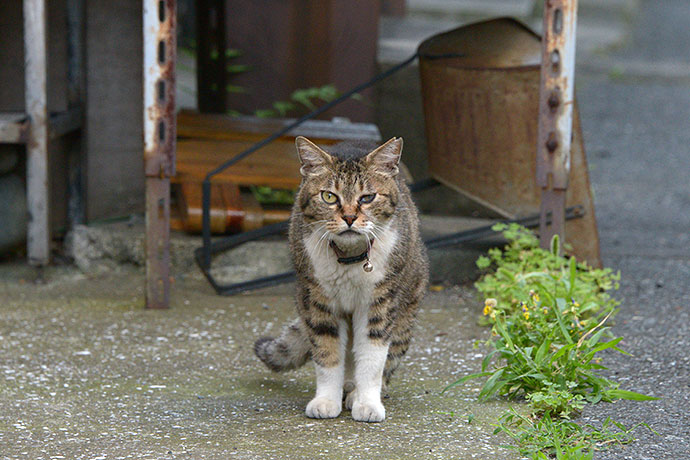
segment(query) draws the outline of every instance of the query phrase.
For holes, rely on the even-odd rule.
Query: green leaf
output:
[[[292,103],[287,101],[277,101],[273,103],[273,108],[278,112],[281,117],[284,117],[288,111],[294,110],[296,108],[295,104]]]
[[[551,240],[550,245],[551,253],[555,256],[559,256],[560,250],[560,238],[558,234],[554,234]]]
[[[609,348],[614,347],[623,339],[623,337],[619,337],[617,338],[600,344],[593,348],[588,354],[588,355],[592,355],[598,352]]]
[[[595,333],[592,337],[587,340],[587,346],[590,348],[596,345],[601,337],[603,333],[609,329],[608,327],[604,327]]]
[[[510,336],[504,327],[502,319],[497,315],[495,325],[496,328],[501,337],[506,341],[506,345],[511,351],[514,347],[514,344]]]
[[[441,392],[442,394],[451,388],[465,383],[467,381],[476,378],[484,377],[493,374],[493,372],[479,372],[481,373],[476,373],[465,376],[454,382],[445,387]]]
[[[572,299],[576,283],[577,267],[576,259],[574,256],[570,258],[569,275],[569,284],[570,284],[569,288],[568,297]]]
[[[299,89],[293,92],[290,97],[293,101],[297,102],[303,105],[310,110],[315,110],[316,106],[312,103],[310,99],[313,98],[318,97],[318,88],[309,88],[307,89]]]
[[[547,356],[547,352],[548,352],[550,348],[551,342],[550,340],[544,340],[538,349],[535,356],[535,361],[540,365],[542,365]]]
[[[225,88],[227,93],[238,93],[242,94],[248,92],[246,88],[241,86],[228,84]]]
[[[256,110],[254,113],[255,116],[261,118],[274,118],[278,115],[275,111],[268,109],[263,109],[261,110]]]
[[[606,395],[613,399],[620,399],[640,401],[645,401],[658,400],[661,398],[654,397],[631,391],[616,389],[605,390]]]
[[[556,315],[557,320],[564,339],[570,344],[574,343],[564,323],[562,313],[561,313],[565,308],[566,303],[565,299],[561,298],[556,298],[556,305],[553,309]]]
[[[477,267],[481,269],[485,269],[489,267],[491,263],[491,261],[488,257],[484,256],[480,256],[477,260],[476,263]]]
[[[244,64],[230,64],[226,66],[226,71],[229,73],[235,74],[248,72],[248,71],[252,70],[252,66]]]
[[[484,400],[488,398],[498,391],[506,382],[501,380],[500,380],[503,375],[505,368],[501,368],[492,375],[485,383],[479,395],[479,400]]]
[[[235,58],[240,56],[244,53],[240,50],[232,48],[229,48],[225,50],[225,57],[228,58]]]
[[[326,102],[329,102],[335,99],[339,96],[339,92],[334,85],[325,85],[318,89],[318,98]]]
[[[493,355],[500,351],[501,350],[495,349],[486,355],[482,361],[482,372],[486,371],[487,368],[490,362]]]

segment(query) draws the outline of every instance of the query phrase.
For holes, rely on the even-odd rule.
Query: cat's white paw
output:
[[[307,405],[305,413],[307,417],[314,418],[335,418],[340,414],[342,406],[341,402],[337,402],[324,397],[316,397]]]
[[[381,402],[369,401],[365,402],[355,401],[352,406],[352,416],[354,420],[368,422],[382,422],[385,418],[385,408]]]

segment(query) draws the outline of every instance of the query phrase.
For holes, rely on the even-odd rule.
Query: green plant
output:
[[[608,349],[626,353],[617,346],[623,338],[609,338],[609,328],[603,325],[615,313],[618,302],[606,292],[618,286],[619,274],[615,274],[609,269],[594,269],[583,263],[559,255],[557,239],[550,250],[540,249],[537,238],[528,230],[515,224],[507,225],[499,224],[493,229],[502,232],[509,242],[504,250],[494,249],[489,251],[490,258],[480,258],[476,264],[484,269],[492,264],[496,266],[496,272],[485,274],[476,284],[477,289],[486,296],[483,321],[492,326],[492,351],[483,359],[482,372],[466,376],[449,386],[449,388],[473,378],[488,377],[480,393],[482,400],[498,394],[511,398],[526,396],[533,401],[533,408],[540,413],[546,411],[566,416],[581,409],[585,401],[592,403],[617,399],[652,399],[643,395],[618,390],[618,384],[598,373],[605,368],[597,354]],[[488,369],[494,358],[500,364]]]
[[[329,84],[321,87],[314,87],[295,90],[290,96],[289,101],[278,101],[274,102],[271,109],[261,109],[254,112],[255,116],[263,118],[267,118],[284,117],[291,112],[295,112],[301,110],[313,111],[317,108],[316,101],[320,100],[324,102],[329,102],[337,98],[340,94],[334,85]]]
[[[250,186],[250,190],[255,199],[262,205],[290,205],[294,202],[295,190],[276,189],[266,186]]]
[[[606,322],[615,315],[618,303],[608,292],[618,288],[620,274],[608,269],[596,269],[571,257],[562,257],[557,235],[552,241],[550,250],[540,248],[536,236],[528,230],[516,224],[493,226],[495,231],[501,231],[509,243],[504,249],[492,249],[477,260],[477,266],[487,271],[475,285],[485,299],[481,323],[492,327],[492,338],[487,342],[492,349],[484,358],[480,372],[465,376],[447,386],[444,391],[474,378],[487,378],[479,394],[480,401],[497,395],[512,398],[525,397],[532,411],[529,418],[510,411],[501,418],[497,430],[504,432],[517,441],[522,453],[528,453],[537,459],[546,454],[569,459],[589,459],[595,443],[623,442],[630,431],[608,419],[600,431],[588,426],[584,428],[569,420],[571,416],[578,415],[586,404],[619,399],[648,400],[658,399],[638,393],[619,389],[619,384],[599,373],[606,369],[601,363],[600,353],[607,350],[628,354],[617,346],[623,338],[612,336]],[[617,427],[619,431],[611,431],[611,426]]]
[[[600,428],[590,424],[582,426],[572,421],[552,416],[547,412],[541,417],[526,417],[511,409],[501,416],[493,434],[504,433],[514,441],[516,445],[508,447],[516,449],[524,456],[528,456],[534,460],[553,458],[567,460],[589,460],[593,458],[594,451],[603,449],[612,444],[623,445],[634,441],[633,431],[642,425],[654,432],[646,423],[640,423],[629,428],[607,417]]]

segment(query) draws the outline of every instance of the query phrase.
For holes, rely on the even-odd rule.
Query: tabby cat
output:
[[[419,235],[417,213],[408,189],[398,173],[403,141],[395,137],[381,146],[348,143],[336,144],[328,152],[303,137],[297,137],[296,145],[301,165],[302,180],[291,216],[289,238],[292,258],[297,274],[297,290],[296,301],[299,318],[287,326],[278,338],[261,338],[255,344],[255,353],[273,372],[297,368],[311,358],[316,368],[316,395],[306,407],[306,416],[314,418],[334,418],[341,413],[343,401],[356,421],[379,422],[385,419],[385,409],[381,401],[382,386],[387,384],[409,346],[418,306],[426,290],[428,281],[428,263],[425,249]]]

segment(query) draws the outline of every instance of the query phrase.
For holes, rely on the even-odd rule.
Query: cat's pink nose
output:
[[[345,222],[347,223],[350,228],[355,220],[356,220],[358,216],[356,215],[343,215],[342,217]]]

